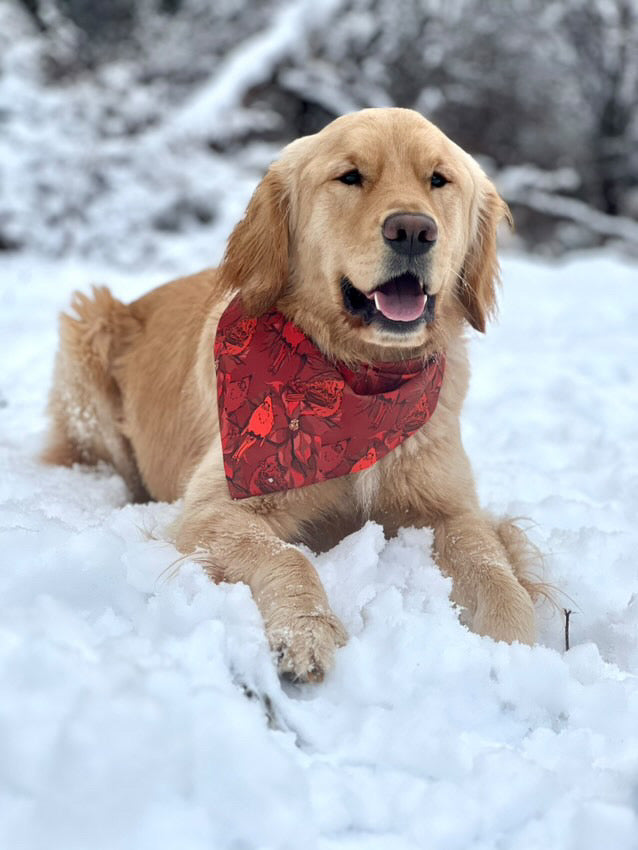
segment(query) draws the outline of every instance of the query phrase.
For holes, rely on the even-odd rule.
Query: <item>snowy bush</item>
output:
[[[248,190],[280,146],[295,136],[316,131],[339,113],[371,105],[395,105],[417,108],[483,161],[498,181],[502,170],[524,166],[542,177],[544,197],[535,182],[513,186],[511,170],[502,190],[515,209],[518,233],[534,251],[553,252],[610,241],[635,244],[638,186],[638,10],[633,0],[518,0],[514,3],[469,0],[292,0],[287,4],[249,0],[144,0],[108,2],[81,0],[5,0],[0,10],[0,168],[0,250],[31,246],[50,254],[80,253],[128,265],[146,262],[182,234],[222,225],[218,218],[230,174]],[[568,187],[551,177],[568,169],[575,178]],[[164,246],[157,246],[156,232],[166,234]]]

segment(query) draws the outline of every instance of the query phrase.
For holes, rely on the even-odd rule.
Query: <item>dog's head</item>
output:
[[[507,207],[475,161],[418,113],[402,109],[371,109],[339,118],[315,135],[290,143],[259,185],[243,218],[231,235],[221,270],[226,287],[240,290],[247,313],[260,314],[275,305],[306,331],[329,354],[352,360],[397,357],[439,349],[453,328],[459,328],[463,319],[482,332],[495,305],[497,278],[496,231],[499,220],[509,215]]]

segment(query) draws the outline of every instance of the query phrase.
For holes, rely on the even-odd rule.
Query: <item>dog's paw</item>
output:
[[[330,612],[317,611],[312,613],[304,612],[291,612],[287,618],[277,617],[277,623],[267,627],[269,641],[278,661],[279,674],[296,682],[321,682],[333,663],[336,649],[346,644],[347,634],[343,626],[335,615]]]
[[[529,594],[517,580],[513,579],[496,594],[488,592],[482,594],[472,622],[472,630],[481,635],[488,636],[495,640],[509,643],[518,642],[532,646],[535,640],[535,616],[533,603]]]

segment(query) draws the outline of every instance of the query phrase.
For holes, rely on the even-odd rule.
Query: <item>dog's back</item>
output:
[[[196,391],[194,369],[198,343],[208,313],[207,304],[213,288],[209,271],[162,286],[127,306],[115,298],[106,287],[93,288],[92,297],[76,292],[71,305],[72,314],[60,315],[60,338],[48,408],[51,424],[47,445],[42,456],[45,462],[70,466],[74,463],[94,464],[101,460],[112,464],[124,478],[135,500],[157,499],[170,501],[180,495],[182,482],[216,431],[213,409],[210,422],[203,423],[188,401]],[[210,383],[214,384],[212,348],[210,356]],[[157,451],[158,445],[172,449]]]

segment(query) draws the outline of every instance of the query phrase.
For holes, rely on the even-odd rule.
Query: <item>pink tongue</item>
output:
[[[373,294],[376,307],[386,318],[396,321],[412,321],[420,318],[423,313],[426,302],[426,295],[422,293],[406,293],[397,288],[389,293],[378,290]]]

